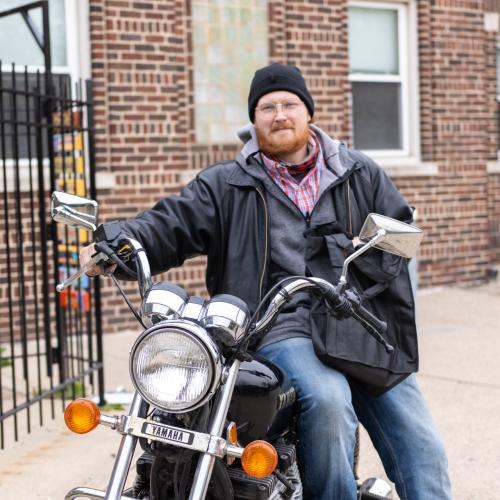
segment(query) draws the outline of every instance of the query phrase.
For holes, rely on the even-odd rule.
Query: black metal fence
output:
[[[91,81],[73,86],[68,75],[52,75],[50,64],[50,43],[48,37],[48,2],[42,1],[0,15],[0,21],[3,15],[21,14],[28,24],[30,8],[42,8],[45,32],[41,47],[45,55],[46,69],[35,73],[21,72],[13,65],[10,71],[1,73],[0,84],[0,281],[0,448],[4,447],[9,434],[17,441],[20,434],[31,430],[35,421],[41,426],[48,417],[54,418],[59,399],[62,410],[66,400],[83,395],[98,394],[99,402],[103,403],[103,377],[99,280],[90,283],[87,277],[80,279],[78,284],[58,295],[54,286],[78,267],[78,248],[90,238],[86,231],[57,227],[50,219],[50,193],[55,189],[96,199],[93,140],[92,88]]]

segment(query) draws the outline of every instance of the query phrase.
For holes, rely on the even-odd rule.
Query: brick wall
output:
[[[494,116],[490,122],[490,127],[488,132],[490,159],[496,161],[497,165],[492,165],[492,171],[488,177],[488,199],[489,227],[491,242],[492,261],[496,266],[500,266],[500,167],[498,153],[500,149],[499,138],[499,104],[497,100],[497,81],[496,54],[497,48],[500,44],[500,33],[496,32],[489,33],[486,49],[489,65],[487,66],[489,86],[486,94],[488,101],[488,107],[494,111]],[[486,2],[485,11],[500,14],[500,0],[491,0]]]
[[[327,132],[342,140],[348,140],[350,135],[349,116],[349,99],[350,85],[348,79],[348,44],[347,21],[347,3],[337,1],[323,2],[313,1],[308,2],[289,0],[285,0],[270,1],[270,31],[274,37],[286,41],[281,43],[271,43],[270,61],[292,64],[300,68],[307,80],[309,89],[315,100],[315,112],[314,121]]]
[[[500,13],[500,0],[485,0],[484,4],[484,8],[485,12],[491,12]]]
[[[482,282],[496,250],[491,250],[489,229],[495,228],[498,234],[500,183],[499,174],[487,176],[486,162],[496,158],[497,142],[496,104],[491,93],[496,81],[494,56],[496,40],[483,30],[484,1],[418,0],[422,160],[437,163],[439,175],[395,178],[396,183],[420,213],[419,225],[427,232],[419,259],[421,284],[425,286]],[[115,174],[115,187],[99,192],[103,219],[131,217],[161,197],[178,191],[197,170],[217,160],[233,158],[238,149],[236,144],[206,146],[195,143],[190,1],[186,0],[127,1],[123,0],[90,0],[92,74],[95,84],[95,109],[97,132],[97,170]],[[347,2],[343,0],[269,0],[269,39],[270,61],[293,63],[302,69],[316,102],[315,123],[336,137],[350,141],[350,123],[348,67]],[[204,260],[199,258],[166,276],[196,293],[204,291]],[[113,289],[105,286],[103,309],[115,311],[105,316],[111,330],[132,325],[119,297]],[[488,10],[498,9],[497,2],[489,2]]]
[[[488,190],[488,195],[489,225],[491,241],[492,264],[497,267],[500,266],[500,173],[491,173],[488,180],[489,185]]]
[[[486,131],[490,132],[495,125],[495,108],[490,106],[486,94],[491,88],[491,71],[484,71],[494,63],[491,59],[492,40],[488,39],[483,28],[483,3],[476,1],[454,1],[439,0],[432,2],[419,0],[419,54],[421,97],[421,135],[423,160],[437,163],[439,174],[430,178],[404,178],[395,181],[410,201],[420,211],[419,224],[426,232],[419,259],[420,282],[427,286],[483,281],[491,261],[488,227],[486,162],[495,154],[496,141],[488,141]]]
[[[115,174],[115,188],[98,193],[102,208],[101,220],[132,217],[162,197],[177,192],[185,180],[182,174],[187,170],[200,166],[206,159],[191,150],[192,134],[191,56],[189,50],[187,1],[146,1],[90,0],[92,78],[95,84],[96,158],[97,169]],[[103,310],[115,312],[104,316],[109,325],[107,331],[133,325],[126,307],[114,288],[105,285],[103,292]],[[169,278],[196,291],[203,291],[203,262],[198,262],[185,269],[172,273]],[[136,296],[136,285],[128,284],[126,290]]]

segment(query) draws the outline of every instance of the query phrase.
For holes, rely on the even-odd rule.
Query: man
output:
[[[133,220],[121,222],[122,230],[139,240],[146,250],[154,273],[182,264],[186,258],[201,254],[208,255],[206,284],[210,294],[227,293],[239,296],[254,310],[267,290],[284,277],[306,274],[304,230],[333,219],[346,229],[346,234],[357,234],[366,213],[375,212],[403,220],[411,217],[410,209],[382,170],[368,158],[327,135],[311,123],[314,113],[314,101],[298,68],[278,64],[272,64],[257,71],[251,84],[248,101],[250,124],[239,132],[244,145],[236,160],[217,164],[204,170],[177,196],[166,198]],[[311,340],[309,311],[311,298],[303,294],[289,303],[273,328],[260,342],[258,351],[281,367],[297,390],[300,412],[298,423],[299,449],[306,499],[356,499],[356,487],[352,470],[356,428],[359,421],[366,427],[401,500],[445,500],[451,497],[445,454],[413,375],[380,397],[373,397],[351,385],[343,374],[323,364],[315,355]],[[348,239],[345,252],[352,252],[359,239]],[[93,252],[90,246],[81,252],[84,263]],[[354,217],[345,195],[352,192]],[[88,274],[101,273],[99,268]]]

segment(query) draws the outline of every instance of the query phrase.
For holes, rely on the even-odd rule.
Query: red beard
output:
[[[271,128],[270,132],[266,134],[263,131],[256,127],[256,133],[260,149],[266,154],[278,157],[291,154],[299,150],[306,145],[309,139],[310,133],[308,126],[298,129],[292,125],[279,125]],[[276,130],[290,128],[292,133],[288,132],[285,138],[281,137],[282,138],[277,137],[278,134],[273,134]]]

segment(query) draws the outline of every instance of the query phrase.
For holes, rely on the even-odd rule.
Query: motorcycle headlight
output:
[[[147,330],[137,339],[132,348],[130,359],[130,372],[134,386],[144,399],[154,406],[171,413],[180,413],[190,411],[202,405],[211,398],[220,382],[222,367],[219,353],[216,346],[203,328],[183,320],[174,320],[164,322]]]

